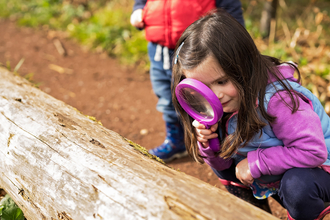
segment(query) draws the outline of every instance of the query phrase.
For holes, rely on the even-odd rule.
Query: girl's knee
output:
[[[316,185],[315,185],[311,175],[308,169],[294,168],[289,170],[284,174],[280,184],[279,193],[278,193],[285,206],[289,209],[301,209],[298,207],[303,207],[310,203],[311,198],[315,196],[311,195],[315,193]]]
[[[282,177],[280,189],[281,194],[292,196],[303,196],[300,194],[308,194],[306,193],[312,190],[316,187],[315,182],[312,180],[315,180],[315,174],[312,169],[304,168],[292,168],[284,173],[283,177]]]
[[[317,217],[320,211],[322,211],[323,205],[324,203],[320,197],[319,188],[317,182],[316,172],[315,172],[317,168],[312,169],[298,168],[294,168],[287,171],[283,176],[278,194],[283,202],[284,205],[290,214],[294,219],[313,219]]]

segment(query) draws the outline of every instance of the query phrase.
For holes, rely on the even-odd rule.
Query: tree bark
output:
[[[264,7],[261,15],[260,26],[260,31],[261,35],[265,38],[269,36],[271,28],[271,21],[274,20],[275,22],[276,18],[276,13],[278,4],[278,0],[266,0],[264,3]]]
[[[39,90],[26,80],[11,73],[4,68],[0,68],[0,187],[6,190],[21,209],[28,220],[49,220],[62,219],[67,220],[100,219],[104,220],[113,219],[215,219],[276,219],[275,217],[225,192],[198,179],[177,171],[154,159],[145,149],[97,123],[73,108]]]

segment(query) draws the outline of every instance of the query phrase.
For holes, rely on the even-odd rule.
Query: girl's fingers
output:
[[[206,126],[200,123],[196,120],[194,120],[192,124],[195,128],[200,129],[207,129],[204,127]],[[213,125],[208,129],[206,130],[212,130],[210,131],[214,132],[216,131],[218,127],[218,123],[217,123]]]
[[[196,133],[196,137],[199,142],[203,144],[204,147],[208,147],[208,140],[211,139],[219,137],[217,133],[213,133],[217,130],[218,125],[216,124],[212,126],[211,127],[210,129],[206,129],[204,125],[195,120],[194,120],[192,124],[195,128]]]
[[[217,135],[219,134],[213,133],[209,135],[204,135],[198,134],[197,137],[196,137],[199,142],[205,142],[209,140],[210,139],[216,138],[219,136]]]
[[[205,148],[209,147],[209,142],[206,142],[202,143],[203,147]]]
[[[213,133],[214,132],[216,131],[218,127],[218,123],[215,124],[210,127],[210,129]]]
[[[140,22],[136,23],[135,27],[140,28],[144,28],[144,22]]]
[[[205,126],[197,121],[198,120],[194,120],[192,124],[195,128],[201,129],[205,129]]]
[[[213,132],[211,130],[207,129],[197,129],[196,127],[196,130],[197,134],[202,135],[211,135]]]
[[[208,143],[208,139],[200,138],[202,137],[197,137],[197,141],[198,141],[203,144]]]

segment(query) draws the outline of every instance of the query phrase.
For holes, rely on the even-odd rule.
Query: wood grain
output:
[[[146,150],[116,133],[91,120],[72,107],[50,96],[36,88],[26,80],[9,72],[5,68],[0,68],[0,187],[5,189],[24,212],[25,217],[29,220],[47,219],[51,220],[60,219],[68,220],[125,219],[235,219],[250,220],[254,219],[276,219],[275,217],[229,194],[198,179],[175,170],[156,160],[147,154]]]

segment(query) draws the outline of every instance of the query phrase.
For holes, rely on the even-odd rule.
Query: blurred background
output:
[[[330,0],[274,0],[270,1],[264,0],[241,0],[244,11],[246,27],[255,41],[262,53],[281,58],[283,60],[292,60],[298,63],[303,75],[303,84],[319,98],[328,113],[330,112],[330,89],[329,85],[330,57],[330,27]],[[20,25],[38,28],[45,30],[57,30],[70,37],[75,39],[87,49],[105,53],[110,56],[118,58],[123,65],[136,67],[146,72],[150,69],[147,54],[147,45],[143,31],[139,31],[130,25],[129,20],[134,0],[30,0],[0,0],[0,16],[15,21]]]
[[[95,121],[148,149],[155,147],[164,140],[165,132],[161,115],[155,108],[157,100],[151,88],[149,77],[149,63],[144,32],[136,29],[129,22],[134,0],[0,0],[0,64],[31,81],[43,91],[60,100],[76,108],[91,119]],[[302,83],[316,95],[324,106],[327,113],[330,114],[330,0],[241,0],[246,27],[262,54],[278,57],[285,62],[291,60],[298,63],[302,76]],[[189,157],[171,162],[169,166],[223,189],[217,178],[206,164],[202,165],[195,163]],[[273,214],[278,218],[286,219],[286,211],[273,200],[269,200]],[[6,194],[0,189],[0,200]]]

